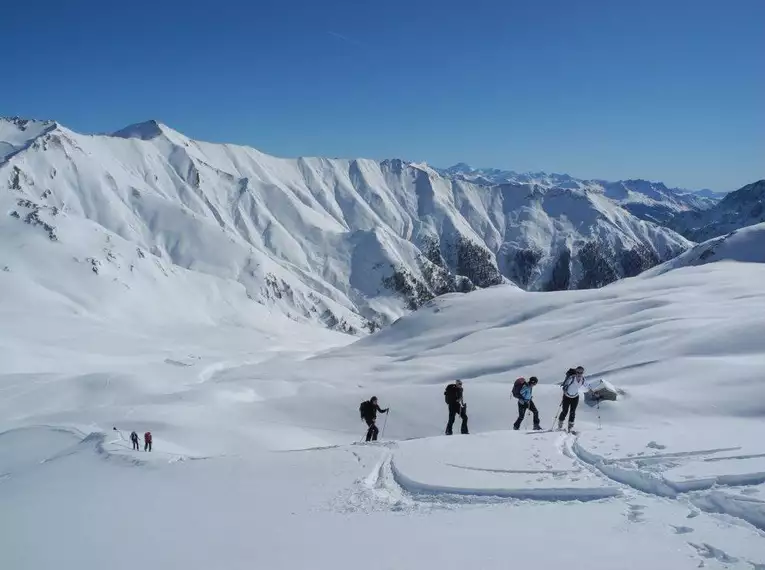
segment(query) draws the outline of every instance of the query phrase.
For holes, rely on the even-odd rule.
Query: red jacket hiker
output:
[[[144,439],[145,443],[144,447],[144,451],[151,451],[152,447],[152,433],[147,431],[144,435]]]

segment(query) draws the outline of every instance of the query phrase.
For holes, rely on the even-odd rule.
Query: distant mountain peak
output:
[[[112,136],[123,138],[135,138],[143,140],[151,140],[165,134],[170,128],[156,120],[152,119],[147,121],[130,125],[112,134]]]
[[[37,126],[45,128],[55,128],[58,124],[52,120],[47,120],[29,119],[17,116],[13,116],[11,117],[0,117],[0,122],[4,122],[12,124],[21,131],[26,131],[31,126]]]
[[[459,172],[472,172],[477,170],[470,165],[464,162],[460,162],[446,169],[446,171]]]

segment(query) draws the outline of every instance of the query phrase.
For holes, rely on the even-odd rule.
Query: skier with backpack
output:
[[[448,385],[444,392],[445,401],[448,407],[448,421],[446,426],[445,435],[453,435],[453,425],[458,414],[461,419],[461,434],[469,434],[468,427],[468,417],[466,411],[467,407],[463,399],[463,392],[462,381],[458,379],[453,383]]]
[[[558,430],[562,430],[564,421],[568,414],[568,432],[573,431],[576,414],[576,410],[579,402],[579,394],[580,388],[584,387],[591,388],[591,384],[589,380],[584,377],[584,369],[581,365],[576,368],[567,370],[565,379],[561,384],[563,391],[561,406],[561,412],[558,418]]]
[[[148,451],[151,452],[152,450],[152,436],[151,432],[147,431],[144,436],[144,440],[145,444],[144,447],[144,451]]]
[[[522,376],[516,380],[513,386],[512,395],[518,399],[518,410],[519,414],[517,419],[513,425],[513,430],[519,430],[528,409],[533,413],[533,430],[541,430],[538,409],[533,401],[532,390],[537,385],[538,381],[537,377],[533,376],[527,381]]]
[[[368,429],[366,436],[366,442],[376,441],[379,433],[379,430],[375,424],[378,411],[379,413],[388,413],[390,408],[383,409],[379,408],[377,396],[373,396],[370,400],[362,402],[359,407],[361,419],[366,422]]]
[[[130,436],[130,437],[132,444],[132,449],[135,450],[140,450],[139,445],[139,438],[138,434],[134,431],[133,430]]]

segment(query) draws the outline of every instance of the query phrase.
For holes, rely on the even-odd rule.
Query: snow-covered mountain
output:
[[[679,212],[693,212],[705,210],[715,205],[724,196],[707,190],[694,191],[677,188],[669,188],[661,182],[653,182],[639,179],[614,181],[577,179],[567,174],[536,172],[521,173],[496,169],[476,169],[464,163],[459,163],[451,167],[439,171],[444,175],[470,181],[481,184],[527,184],[549,188],[554,187],[586,190],[603,194],[629,211],[638,218],[663,224]]]
[[[0,204],[7,215],[0,217],[0,265],[81,304],[84,280],[101,279],[103,294],[119,305],[133,290],[145,290],[149,283],[168,280],[151,294],[164,290],[170,299],[176,283],[236,292],[239,297],[271,307],[293,318],[351,332],[377,328],[441,293],[466,291],[512,281],[524,289],[547,290],[598,287],[649,268],[686,250],[692,244],[671,230],[635,217],[604,193],[585,188],[511,183],[487,185],[441,175],[429,167],[397,160],[332,160],[320,158],[281,159],[246,147],[198,142],[156,121],[130,126],[111,135],[80,135],[56,123],[13,119],[0,122],[3,158],[0,164]],[[64,278],[52,277],[49,268],[54,266]]]
[[[664,273],[671,270],[683,267],[702,265],[720,261],[731,261],[751,263],[765,263],[765,223],[761,223],[735,230],[728,234],[711,239],[697,245],[677,257],[647,271],[640,275],[647,277]]]
[[[738,229],[765,221],[765,179],[745,186],[738,190],[730,193],[714,207],[704,211],[678,213],[667,225],[690,239],[696,241],[702,241],[731,232]]]

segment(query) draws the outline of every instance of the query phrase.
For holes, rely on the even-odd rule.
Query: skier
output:
[[[139,438],[138,434],[134,431],[133,430],[130,436],[130,437],[132,444],[132,449],[135,450],[140,450],[139,445]]]
[[[453,435],[453,425],[457,414],[461,419],[461,434],[468,434],[468,417],[466,411],[467,407],[463,399],[463,392],[462,381],[458,379],[453,383],[447,386],[444,393],[446,403],[448,407],[448,420],[445,432],[446,435]]]
[[[381,409],[378,404],[378,400],[376,396],[374,396],[368,401],[362,402],[359,409],[360,411],[361,419],[365,421],[368,427],[368,430],[366,436],[366,442],[372,441],[376,441],[378,436],[379,430],[375,424],[378,411],[379,413],[388,413],[389,408]]]
[[[149,453],[152,449],[152,436],[151,432],[147,431],[144,436],[145,445],[144,446],[144,451],[149,451]]]
[[[531,411],[533,415],[533,430],[541,430],[538,410],[533,400],[532,392],[533,388],[538,382],[538,378],[532,375],[526,383],[525,378],[520,378],[515,382],[513,393],[518,399],[518,409],[519,415],[513,426],[513,430],[519,430],[525,416],[527,410]]]
[[[591,384],[584,376],[584,369],[581,365],[574,369],[569,369],[562,384],[563,394],[561,406],[561,412],[558,418],[558,430],[562,430],[564,421],[568,413],[568,431],[571,432],[574,426],[576,411],[579,401],[579,391],[581,387],[586,387],[590,388]]]

